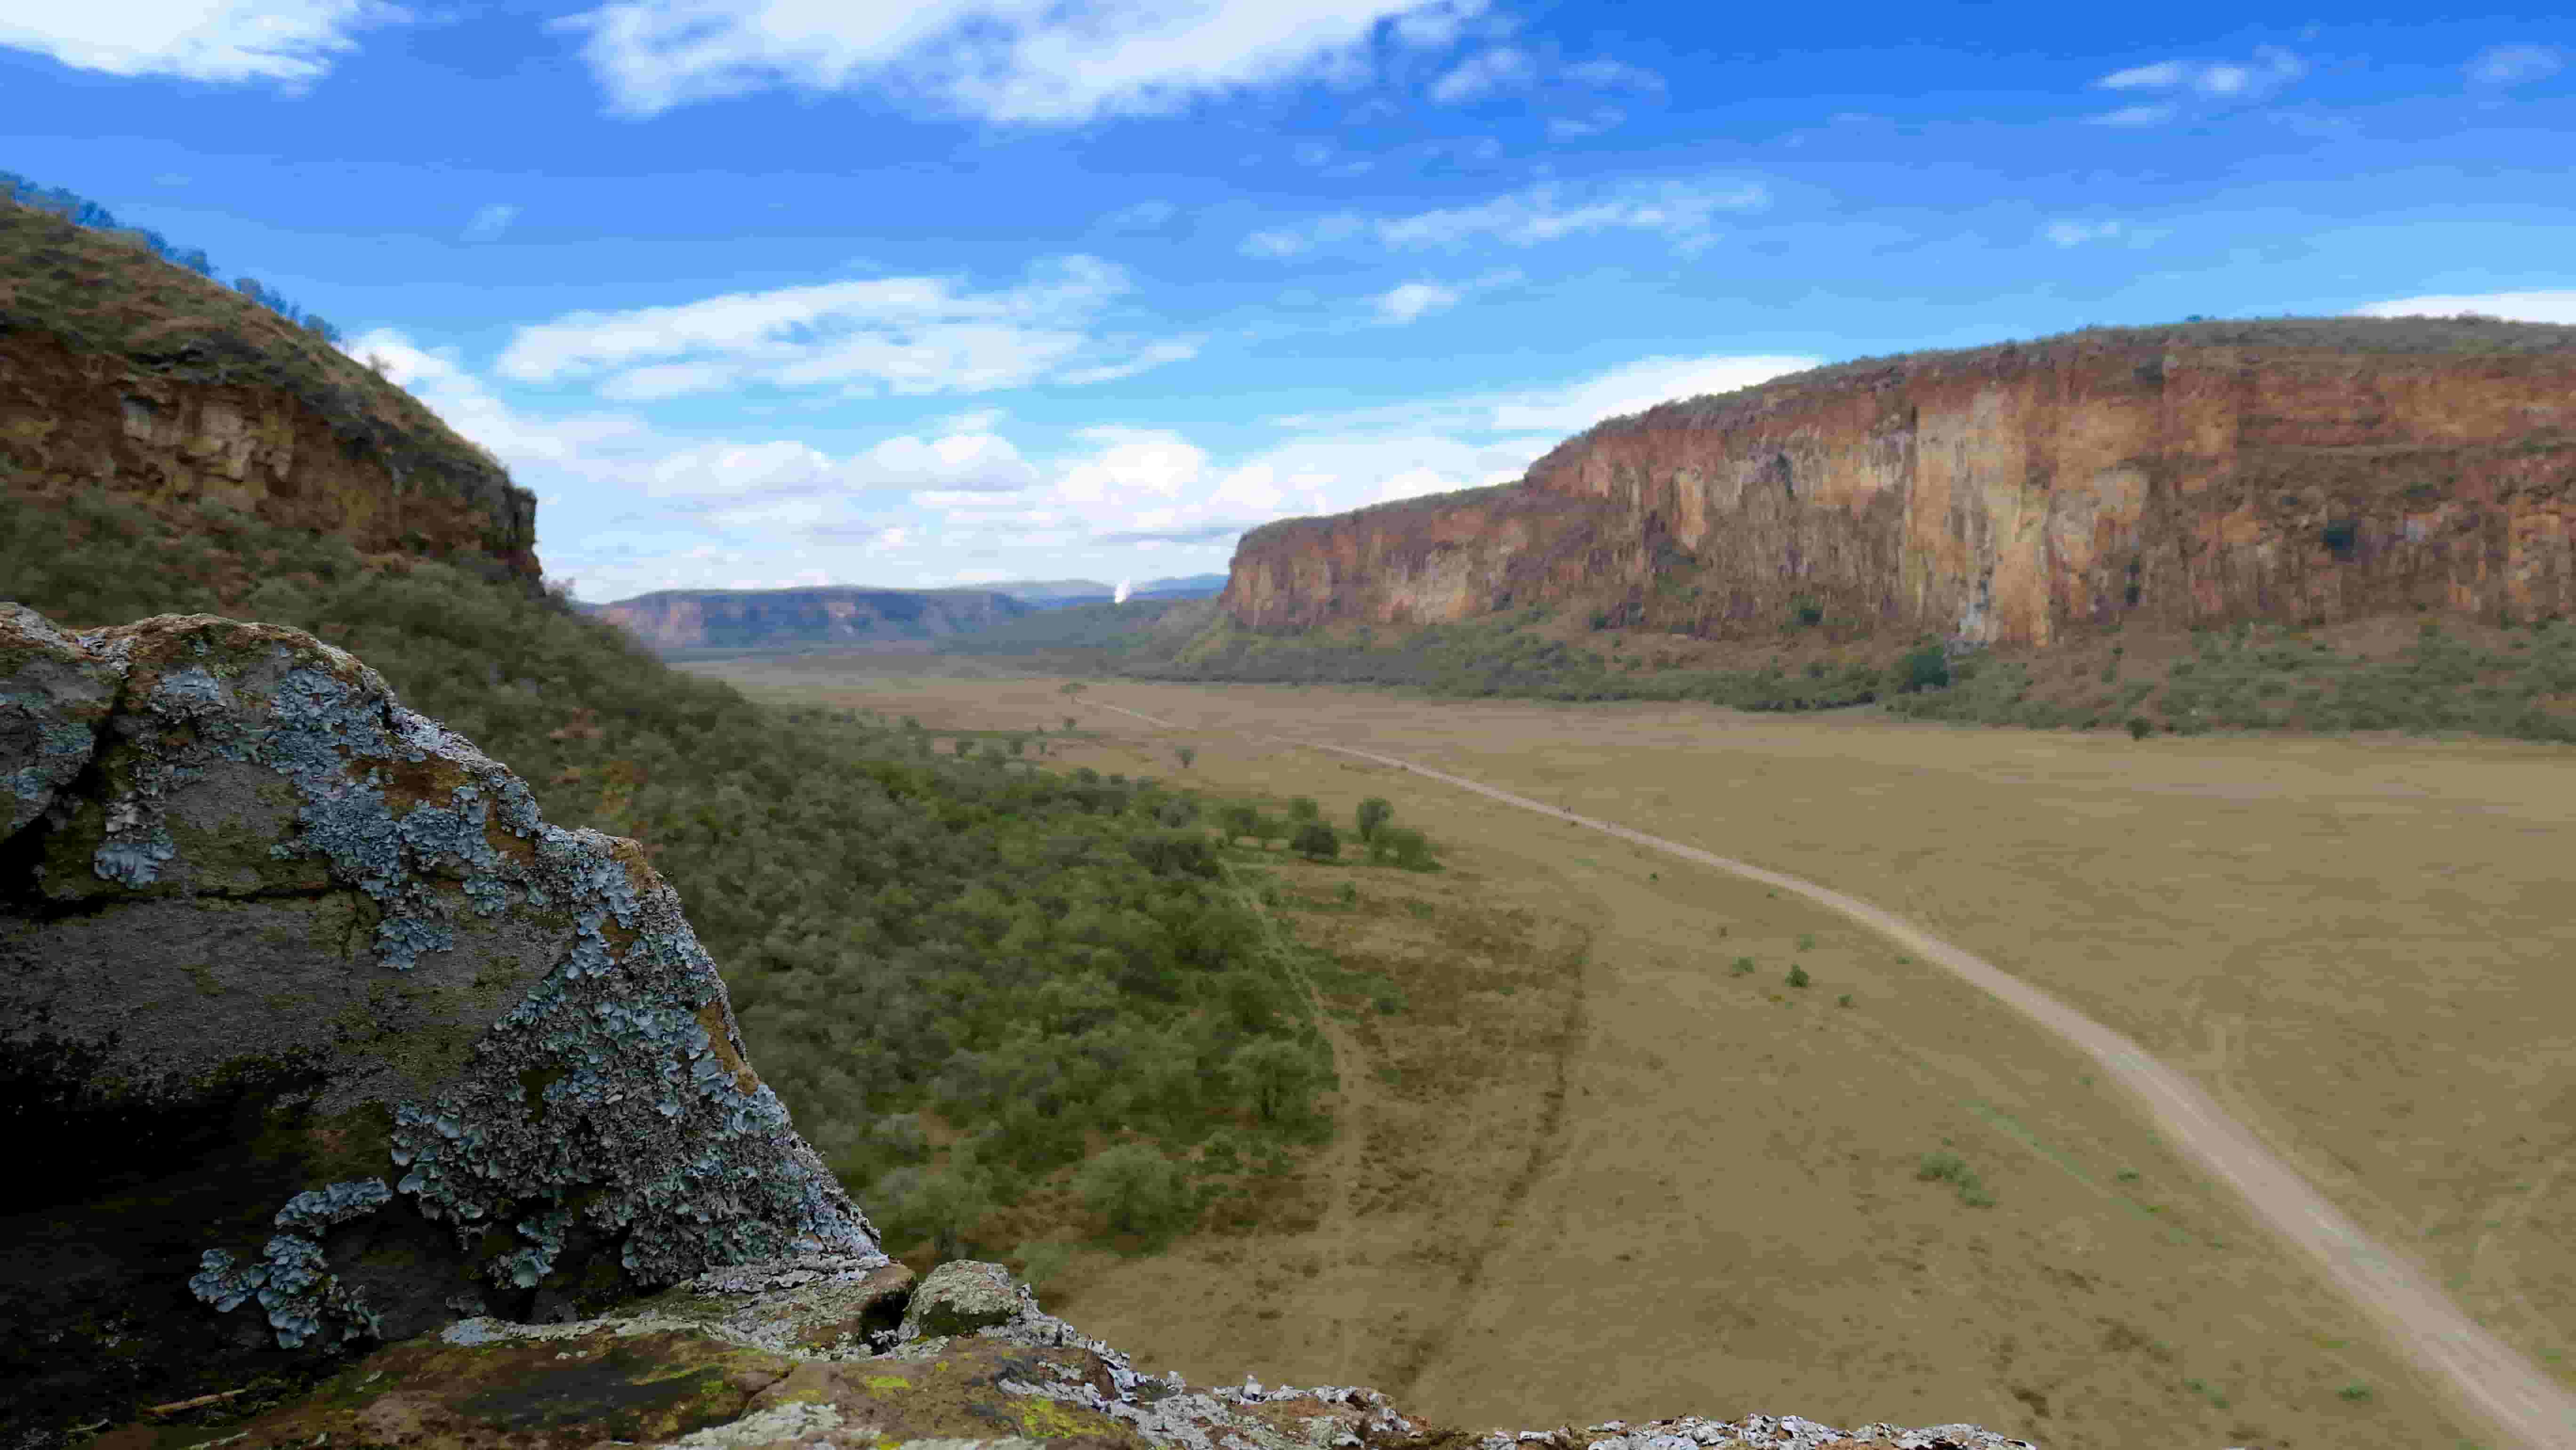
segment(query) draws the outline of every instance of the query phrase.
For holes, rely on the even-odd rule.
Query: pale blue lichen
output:
[[[316,1236],[337,1223],[368,1214],[390,1201],[391,1194],[380,1180],[363,1178],[300,1193],[274,1216],[277,1228],[295,1230],[274,1235],[264,1245],[261,1262],[236,1267],[232,1254],[219,1249],[205,1251],[189,1286],[196,1297],[225,1313],[256,1296],[282,1348],[295,1348],[337,1326],[339,1342],[381,1334],[381,1321],[362,1296],[328,1272],[324,1251]]]

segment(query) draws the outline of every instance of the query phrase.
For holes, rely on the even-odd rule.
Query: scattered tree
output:
[[[1228,1067],[1262,1123],[1272,1123],[1302,1115],[1315,1089],[1321,1085],[1325,1072],[1311,1051],[1302,1044],[1282,1037],[1264,1037],[1237,1049]]]
[[[1330,825],[1320,820],[1309,820],[1298,826],[1291,843],[1292,849],[1312,860],[1322,861],[1338,859],[1340,844],[1338,834]]]
[[[1175,754],[1182,768],[1187,769],[1193,764],[1197,753],[1194,747],[1185,745],[1177,748]]]
[[[1317,802],[1309,797],[1300,796],[1291,799],[1288,808],[1289,819],[1294,823],[1300,824],[1320,820],[1320,812]]]
[[[1385,798],[1372,797],[1362,800],[1357,810],[1357,831],[1363,842],[1372,841],[1380,828],[1385,825],[1392,815],[1392,806]]]
[[[1194,1216],[1196,1206],[1181,1168],[1148,1144],[1132,1142],[1113,1146],[1083,1164],[1074,1175],[1073,1185],[1087,1208],[1103,1217],[1113,1231],[1154,1237],[1179,1230]]]

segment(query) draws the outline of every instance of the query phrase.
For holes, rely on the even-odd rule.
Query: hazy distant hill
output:
[[[1004,581],[982,586],[1045,610],[1114,602],[1115,585],[1088,579],[1052,580]],[[1154,579],[1134,586],[1129,599],[1192,599],[1213,597],[1223,591],[1229,577],[1224,572]]]
[[[827,586],[748,591],[704,590],[657,591],[588,610],[619,625],[658,652],[670,654],[694,651],[787,651],[826,647],[926,648],[931,641],[996,624],[1030,612],[1033,606],[992,589],[906,590]]]

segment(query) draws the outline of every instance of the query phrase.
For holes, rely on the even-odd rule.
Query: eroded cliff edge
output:
[[[58,527],[65,499],[98,490],[160,512],[219,502],[276,525],[344,536],[362,552],[446,559],[539,585],[534,494],[513,484],[497,459],[451,430],[422,403],[320,338],[248,298],[107,234],[28,207],[0,203],[0,497],[15,524]]]
[[[1716,636],[1769,631],[1800,617],[1862,632],[1937,633],[1969,643],[2047,645],[2071,629],[2138,619],[2183,627],[2253,619],[2309,625],[2416,606],[2495,620],[2560,614],[2576,606],[2569,519],[2576,488],[2576,328],[2470,319],[2339,318],[2088,331],[2030,343],[1848,363],[1607,421],[1556,447],[1516,483],[1271,524],[1243,536],[1222,603],[1234,623],[1258,629],[1449,622],[1523,604],[1573,604],[1605,622]]]

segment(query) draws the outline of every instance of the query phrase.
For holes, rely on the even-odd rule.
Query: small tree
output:
[[[1357,831],[1363,842],[1372,841],[1379,829],[1385,825],[1392,815],[1392,805],[1384,798],[1370,797],[1362,801],[1356,811]]]
[[[1080,681],[1068,681],[1060,687],[1060,693],[1069,698],[1077,696],[1086,688]]]
[[[1379,829],[1369,843],[1371,859],[1377,862],[1390,861],[1405,869],[1426,870],[1435,868],[1427,839],[1420,831],[1409,828],[1385,826]]]
[[[1270,1123],[1301,1115],[1315,1089],[1321,1084],[1325,1071],[1311,1050],[1294,1040],[1276,1036],[1259,1038],[1236,1050],[1229,1063],[1229,1070],[1261,1122]]]
[[[1291,842],[1292,849],[1312,860],[1322,861],[1338,859],[1340,844],[1337,832],[1328,824],[1318,820],[1309,820],[1299,826]]]
[[[1947,688],[1952,682],[1952,674],[1945,650],[1936,642],[1927,642],[1904,656],[1899,668],[1898,688],[1900,692],[1910,693],[1937,688]]]
[[[1194,747],[1184,745],[1177,748],[1175,754],[1182,768],[1187,769],[1193,764],[1197,752]]]
[[[1104,1217],[1114,1232],[1156,1236],[1182,1229],[1195,1214],[1194,1197],[1180,1168],[1148,1144],[1132,1142],[1111,1147],[1083,1164],[1074,1174],[1073,1185],[1088,1209]]]
[[[1062,717],[1062,724],[1064,731],[1070,732],[1075,728],[1076,722],[1076,718],[1071,716]]]
[[[1259,833],[1260,819],[1258,811],[1249,804],[1236,803],[1227,805],[1219,814],[1219,822],[1226,831],[1229,841],[1246,836],[1255,836]]]
[[[989,1192],[971,1157],[928,1172],[902,1168],[889,1175],[883,1187],[892,1191],[888,1227],[899,1233],[916,1234],[931,1240],[936,1257],[944,1262],[961,1256],[967,1235],[993,1207]]]
[[[1320,819],[1320,811],[1317,803],[1312,798],[1300,796],[1290,800],[1288,810],[1289,818],[1292,822],[1302,824]]]

